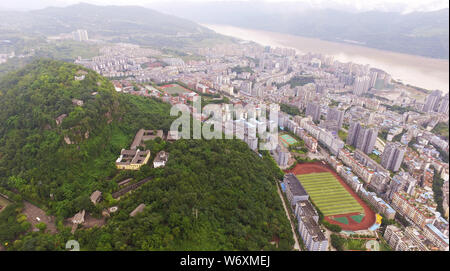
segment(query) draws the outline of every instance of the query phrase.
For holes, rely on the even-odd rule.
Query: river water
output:
[[[372,67],[379,68],[391,74],[392,78],[396,80],[400,80],[404,83],[431,90],[438,89],[448,93],[449,89],[449,60],[436,59],[381,50],[350,44],[325,41],[313,38],[308,38],[286,34],[257,30],[248,29],[225,25],[217,25],[205,24],[204,26],[224,35],[235,37],[240,39],[253,41],[262,45],[267,45],[275,47],[288,47],[296,49],[300,53],[305,53],[310,52],[333,56],[337,60],[344,62],[352,62],[360,64],[368,64]]]

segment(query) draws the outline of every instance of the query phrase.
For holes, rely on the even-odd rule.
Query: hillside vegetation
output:
[[[244,142],[236,140],[180,140],[171,144],[157,140],[147,143],[153,157],[156,152],[163,149],[170,153],[169,161],[165,168],[152,168],[148,165],[135,172],[119,172],[113,165],[121,149],[129,146],[137,130],[141,128],[167,130],[174,118],[169,116],[169,105],[152,99],[116,93],[110,82],[97,74],[75,65],[49,60],[35,61],[23,69],[8,75],[0,84],[0,189],[13,191],[56,216],[58,231],[54,236],[43,231],[23,233],[30,225],[24,224],[9,231],[7,226],[17,218],[0,220],[0,242],[17,240],[7,249],[16,250],[62,250],[69,239],[79,240],[82,250],[268,250],[275,249],[290,250],[293,242],[289,224],[276,191],[275,181],[283,175],[269,156],[260,157],[250,150]],[[119,211],[110,215],[105,226],[100,228],[80,229],[72,236],[68,227],[64,227],[62,221],[83,209],[98,217],[102,209],[118,205]],[[131,176],[137,180],[149,177],[153,179],[133,192],[122,197],[119,201],[112,199],[111,193],[118,190],[117,182]],[[103,191],[104,200],[95,207],[90,201],[88,196],[95,190]],[[147,205],[142,213],[134,217],[128,215],[141,203]],[[73,76],[87,71],[84,81],[76,81]],[[54,119],[63,114],[67,115],[59,126]],[[81,106],[73,104],[73,99],[81,100],[85,103]]]
[[[15,57],[0,65],[0,78],[9,72],[23,67],[36,59],[47,58],[71,62],[78,57],[90,58],[99,54],[99,48],[108,44],[121,42],[136,44],[145,47],[157,48],[165,53],[181,57],[186,60],[192,57],[184,52],[191,52],[199,47],[210,47],[217,44],[232,43],[234,39],[220,35],[192,21],[165,14],[149,9],[136,6],[99,6],[83,3],[59,8],[53,7],[25,12],[0,10],[0,54],[14,52],[16,56],[22,55],[26,57]],[[70,40],[54,41],[47,40],[49,37],[64,34],[69,34],[78,29],[83,29],[87,30],[90,42],[79,42]]]
[[[0,23],[0,37],[4,39],[11,39],[10,36],[52,36],[70,32],[80,29],[87,29],[90,39],[100,39],[115,42],[124,42],[150,46],[179,48],[219,39],[223,41],[223,37],[204,27],[192,21],[161,13],[154,10],[136,6],[99,6],[83,3],[64,7],[51,7],[43,9],[24,12],[10,11],[0,11],[0,16],[5,23]]]
[[[37,61],[23,69],[7,76],[0,84],[0,185],[17,191],[33,201],[46,204],[54,215],[67,217],[77,211],[81,204],[88,202],[88,194],[95,190],[111,190],[111,183],[105,180],[116,173],[114,162],[121,149],[129,145],[136,131],[142,127],[168,129],[171,122],[170,118],[160,118],[169,111],[169,106],[149,99],[145,100],[137,97],[119,95],[114,91],[111,83],[90,70],[83,81],[75,81],[74,76],[83,68],[65,63],[46,60]],[[64,113],[68,116],[57,126],[56,119]],[[83,100],[84,106],[77,106],[72,103],[73,99]],[[66,144],[65,137],[70,140],[72,144]]]
[[[280,199],[277,194],[273,176],[279,172],[269,158],[262,159],[248,149],[245,143],[235,140],[213,140],[209,141],[191,140],[180,140],[168,147],[171,159],[164,170],[153,170],[151,175],[154,179],[127,197],[120,200],[119,207],[120,211],[112,217],[104,228],[81,231],[76,236],[84,249],[95,250],[141,249],[146,250],[266,250],[277,249],[270,241],[280,241],[278,249],[289,250],[292,246],[292,237],[287,219],[283,211]],[[143,213],[131,219],[128,215],[141,203],[145,203],[146,207]]]

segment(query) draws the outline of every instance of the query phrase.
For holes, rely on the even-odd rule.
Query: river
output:
[[[220,34],[226,35],[245,40],[253,41],[262,45],[267,45],[275,47],[288,47],[296,49],[300,53],[305,53],[310,52],[333,56],[337,60],[344,62],[352,62],[360,64],[368,64],[372,67],[379,68],[391,74],[392,78],[396,80],[400,80],[404,83],[431,90],[438,89],[448,93],[449,89],[449,61],[447,60],[430,58],[387,51],[344,43],[331,42],[313,38],[309,38],[273,32],[241,28],[227,25],[217,25],[205,24],[204,26],[209,28]]]

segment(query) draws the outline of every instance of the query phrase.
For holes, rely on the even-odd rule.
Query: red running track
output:
[[[327,221],[332,224],[339,225],[343,230],[352,231],[365,230],[371,227],[375,223],[376,219],[375,214],[367,205],[342,179],[330,166],[321,162],[313,162],[307,163],[297,164],[293,169],[285,171],[287,173],[292,173],[296,175],[315,173],[328,172],[332,173],[335,177],[340,183],[358,202],[362,206],[364,210],[365,215],[362,221],[359,223],[353,220],[352,220],[350,216],[360,214],[358,213],[353,213],[337,215],[332,217],[346,217],[350,224],[341,223],[332,219],[328,216],[324,218]]]

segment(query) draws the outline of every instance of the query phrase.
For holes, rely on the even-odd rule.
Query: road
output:
[[[294,225],[292,221],[286,205],[283,197],[278,184],[276,184],[278,193],[282,202],[286,215],[289,220],[291,226],[292,234],[293,232],[293,237],[295,242],[294,246],[294,250],[296,250],[301,251],[301,250],[298,239],[296,233]]]
[[[328,250],[331,251],[337,251],[331,244],[331,234],[333,234],[332,232],[325,228],[324,230],[325,230],[324,234],[329,242]]]

